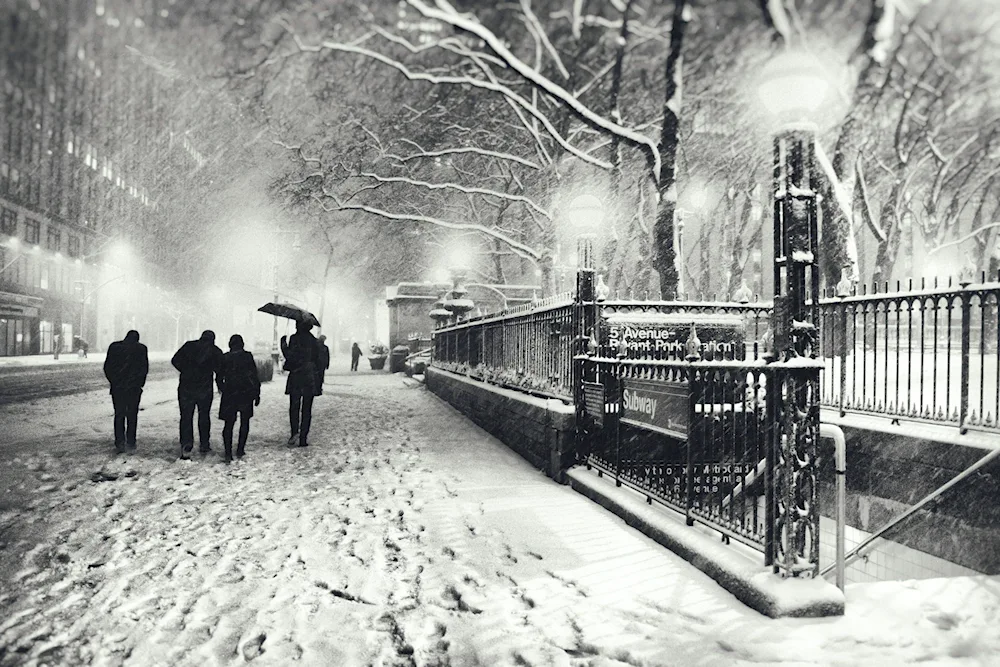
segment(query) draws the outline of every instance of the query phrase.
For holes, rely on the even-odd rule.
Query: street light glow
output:
[[[588,194],[582,194],[573,199],[566,211],[570,223],[581,232],[596,232],[603,222],[604,210],[603,202],[598,197]]]
[[[780,122],[788,124],[812,122],[815,114],[826,101],[829,85],[822,63],[810,53],[790,50],[782,53],[770,60],[761,72],[757,91],[760,101],[771,116]]]

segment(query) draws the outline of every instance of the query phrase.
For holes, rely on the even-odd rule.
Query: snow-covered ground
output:
[[[0,578],[0,665],[236,665],[250,661],[262,665],[884,665],[1000,665],[1000,577],[980,577],[852,585],[847,592],[847,614],[843,618],[770,620],[744,607],[704,575],[567,487],[554,484],[410,379],[368,371],[327,375],[326,395],[317,398],[311,448],[286,448],[287,416],[282,380],[266,385],[245,460],[226,467],[217,453],[187,461],[177,460],[175,383],[154,381],[144,394],[137,453],[111,457],[109,396],[101,391],[0,408]],[[220,450],[219,422],[213,421],[213,445]]]

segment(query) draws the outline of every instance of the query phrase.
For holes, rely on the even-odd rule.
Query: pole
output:
[[[272,342],[271,355],[274,370],[280,373],[279,365],[278,326],[278,319],[276,315],[273,318]],[[277,304],[278,298],[278,282],[277,255],[276,250],[272,255],[273,260],[272,265],[272,274],[273,302]]]
[[[797,127],[781,131],[774,139],[773,192],[774,208],[774,339],[772,363],[778,362],[769,378],[778,388],[774,395],[777,402],[771,445],[775,454],[773,484],[775,570],[784,576],[817,575],[819,570],[819,521],[816,486],[816,443],[819,437],[819,364],[799,361],[814,360],[818,352],[818,279],[817,246],[818,224],[813,172],[814,130]]]

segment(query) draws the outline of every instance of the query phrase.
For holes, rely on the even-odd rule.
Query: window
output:
[[[40,289],[49,289],[49,267],[47,263],[41,265],[39,285]]]
[[[36,220],[27,219],[25,222],[25,240],[28,244],[37,245],[40,241],[40,223]]]
[[[9,192],[14,195],[20,195],[20,171],[16,168],[12,167],[10,168],[9,187]]]
[[[67,246],[69,257],[78,257],[80,254],[80,241],[79,237],[72,235],[68,236],[68,246]]]
[[[4,207],[5,208],[0,209],[0,233],[11,236],[17,236],[17,214],[15,210]]]
[[[47,241],[46,246],[48,250],[55,252],[61,251],[61,231],[57,228],[50,225],[47,229]]]

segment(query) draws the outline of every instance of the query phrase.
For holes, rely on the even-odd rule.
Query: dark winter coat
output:
[[[357,343],[354,343],[351,351],[352,361],[356,361],[362,356],[362,352],[360,348]]]
[[[320,353],[318,340],[308,331],[299,331],[289,337],[286,344],[284,337],[281,343],[282,353],[286,359],[284,368],[288,373],[285,394],[317,395],[316,373],[320,360]]]
[[[223,355],[222,351],[213,343],[203,339],[199,339],[185,342],[171,360],[172,365],[180,372],[178,391],[179,395],[188,395],[194,397],[209,395],[213,394],[213,376],[219,371]]]
[[[246,350],[231,350],[223,355],[219,371],[216,380],[221,396],[218,418],[223,420],[234,419],[238,411],[243,413],[246,418],[252,417],[254,400],[259,399],[261,385],[253,355]]]
[[[144,344],[126,339],[114,342],[109,346],[103,368],[110,385],[111,392],[141,389],[144,385],[148,374],[148,353],[147,348]]]

